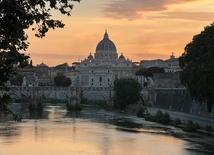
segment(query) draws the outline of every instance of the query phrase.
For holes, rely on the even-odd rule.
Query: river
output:
[[[94,108],[95,107],[83,107],[82,111],[78,112],[68,112],[64,105],[47,105],[43,112],[39,113],[29,113],[24,107],[19,104],[15,104],[16,111],[20,111],[20,114],[23,118],[21,122],[16,122],[12,121],[8,118],[1,118],[0,127],[0,155],[79,155],[158,155],[203,155],[214,154],[214,150],[201,145],[172,136],[168,131],[175,130],[179,130],[172,127],[163,126],[159,124],[148,122],[134,116],[107,110]]]

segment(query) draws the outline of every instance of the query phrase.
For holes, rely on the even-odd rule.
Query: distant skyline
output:
[[[178,57],[183,53],[185,45],[191,42],[194,35],[198,34],[203,30],[205,26],[209,25],[213,22],[214,14],[214,0],[139,0],[101,0],[103,1],[95,0],[81,0],[80,4],[74,2],[74,8],[71,17],[64,16],[54,12],[53,17],[61,20],[66,24],[64,29],[60,29],[50,30],[44,39],[37,39],[30,30],[28,32],[30,45],[25,54],[29,55],[33,61],[33,65],[44,63],[49,66],[53,66],[67,62],[70,66],[74,62],[80,61],[86,58],[90,53],[94,54],[96,47],[100,40],[102,40],[105,30],[108,30],[109,38],[116,44],[118,55],[122,53],[133,62],[142,60],[161,59],[168,59],[173,52],[176,58]]]

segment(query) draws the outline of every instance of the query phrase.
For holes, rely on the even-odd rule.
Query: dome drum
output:
[[[104,52],[102,51],[115,52],[115,54],[117,50],[115,45],[109,38],[107,32],[105,32],[103,40],[101,40],[98,44],[96,48],[96,52]]]

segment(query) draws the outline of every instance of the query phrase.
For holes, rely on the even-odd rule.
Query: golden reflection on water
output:
[[[148,133],[131,133],[118,130],[114,125],[94,122],[87,119],[75,118],[64,118],[60,115],[57,110],[53,108],[50,112],[47,119],[31,120],[27,119],[20,123],[5,125],[0,124],[0,127],[7,126],[6,128],[14,134],[10,135],[0,136],[0,147],[1,145],[0,155],[70,155],[86,155],[90,154],[97,155],[156,155],[182,155],[186,153],[185,146],[187,142],[170,136]],[[0,133],[2,133],[1,129]]]

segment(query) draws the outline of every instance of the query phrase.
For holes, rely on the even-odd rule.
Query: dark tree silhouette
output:
[[[143,68],[137,71],[136,74],[137,75],[143,75],[145,77],[153,77],[153,74],[156,73],[164,73],[165,72],[164,68],[158,67],[151,67],[147,68]]]
[[[192,97],[194,99],[201,102],[207,102],[208,108],[210,112],[214,103],[214,78],[213,80],[214,74],[214,22],[210,25],[205,27],[203,31],[199,34],[194,36],[191,42],[186,45],[184,52],[179,58],[179,64],[183,71],[181,72],[180,77],[182,84],[186,86]]]
[[[59,86],[66,87],[67,87],[71,85],[71,79],[67,77],[63,74],[59,73],[60,74],[56,74],[58,75],[54,77],[54,82],[56,86],[61,87]]]
[[[141,95],[140,92],[142,89],[141,85],[138,82],[138,81],[133,78],[120,78],[122,79],[115,80],[114,84],[115,98],[115,106],[121,110],[125,110],[128,106],[128,105],[137,103],[137,102],[140,98]]]
[[[61,28],[65,27],[61,20],[53,20],[51,12],[52,10],[56,10],[65,15],[70,15],[73,7],[72,1],[81,1],[79,0],[0,0],[0,76],[0,87],[4,90],[9,90],[6,84],[9,79],[13,77],[16,72],[16,66],[23,67],[28,64],[28,60],[29,56],[19,53],[20,50],[26,50],[30,43],[27,41],[28,37],[25,30],[32,28],[33,31],[35,31],[35,37],[43,38],[49,29]],[[11,101],[10,97],[7,93],[3,93],[5,94],[0,98],[0,112],[2,112],[6,115],[11,113],[15,119],[18,119],[17,115],[14,114],[8,107]]]

